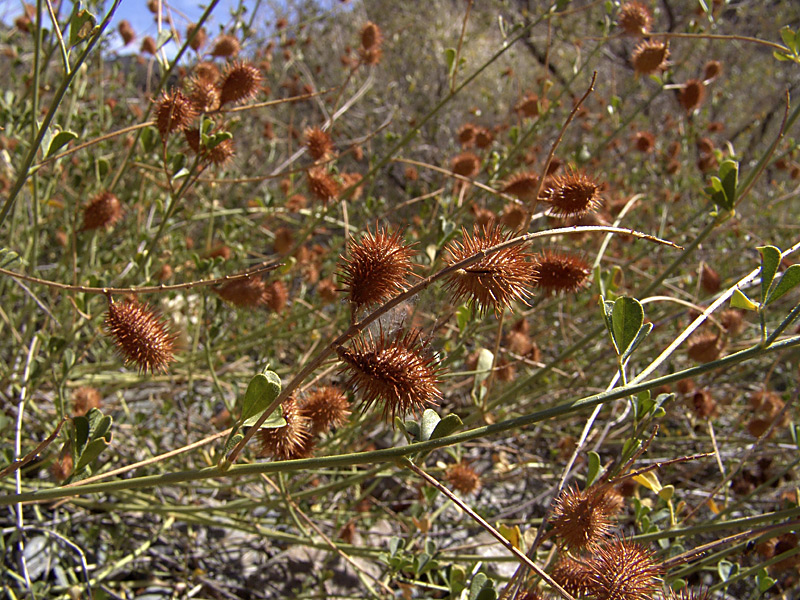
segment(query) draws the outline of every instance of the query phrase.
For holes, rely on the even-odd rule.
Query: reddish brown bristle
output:
[[[148,306],[134,299],[129,299],[122,302],[110,301],[105,320],[106,331],[114,340],[119,352],[126,362],[135,363],[140,371],[149,371],[153,373],[157,370],[166,371],[169,364],[175,360],[174,353],[175,335],[169,331],[164,320]]]

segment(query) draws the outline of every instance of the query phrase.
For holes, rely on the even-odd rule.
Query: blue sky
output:
[[[157,40],[158,28],[154,14],[147,9],[147,0],[123,0],[112,21],[111,50],[123,53],[137,53],[143,38],[148,35]],[[197,20],[207,5],[207,0],[161,0],[164,4],[164,27],[167,27],[166,16],[168,10],[177,29],[181,34],[185,33],[186,25]],[[220,0],[206,26],[210,40],[230,19],[231,11],[239,6],[239,0]],[[285,0],[262,0],[256,22],[261,24],[274,23],[276,18],[275,11],[286,5]],[[0,0],[0,21],[10,23],[23,12],[21,0]],[[122,19],[129,20],[137,36],[128,46],[123,48],[120,36],[116,32],[118,24]],[[320,0],[319,4],[328,9],[343,6],[339,0]],[[244,4],[250,11],[257,6],[256,0],[244,0]],[[174,54],[175,46],[170,42],[164,47],[168,55]],[[67,4],[62,10],[62,15],[71,10],[72,1],[64,0]],[[111,5],[111,0],[105,0],[106,7]],[[84,2],[84,6],[95,4]],[[35,0],[26,1],[35,4]]]

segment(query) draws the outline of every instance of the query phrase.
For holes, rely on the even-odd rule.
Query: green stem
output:
[[[17,197],[29,175],[29,171],[45,135],[66,92],[85,61],[96,44],[102,36],[122,0],[115,0],[114,3],[93,37],[88,41],[85,49],[70,72],[66,73],[55,93],[50,106],[28,152],[22,162],[18,171],[17,177],[0,212],[0,226],[4,223]],[[34,109],[34,123],[35,121],[35,107]]]
[[[743,362],[784,350],[800,346],[800,335],[777,342],[768,348],[755,346],[711,362],[644,382],[640,382],[561,404],[526,415],[429,441],[393,448],[325,457],[231,466],[226,471],[214,466],[200,469],[64,488],[0,496],[0,505],[7,505],[19,502],[33,502],[63,498],[92,493],[105,493],[122,490],[156,487],[224,477],[236,477],[270,473],[289,472],[392,462],[418,452],[424,452],[518,429],[553,418],[573,413],[647,390],[719,369],[724,369]]]

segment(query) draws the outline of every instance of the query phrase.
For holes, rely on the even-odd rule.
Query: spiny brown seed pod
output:
[[[207,113],[212,112],[218,109],[220,105],[220,94],[219,90],[215,84],[196,74],[190,81],[189,86],[189,96],[193,109],[198,113]]]
[[[361,34],[361,45],[359,49],[359,53],[362,63],[368,65],[378,65],[382,56],[382,46],[383,37],[380,28],[374,23],[368,22],[362,27]]]
[[[196,116],[194,107],[190,99],[180,91],[173,90],[168,93],[163,93],[156,106],[156,125],[162,137],[165,138],[172,132],[184,129],[189,125]]]
[[[588,564],[592,572],[589,584],[589,594],[597,600],[651,600],[658,585],[661,568],[654,560],[652,552],[639,545],[629,541],[618,539],[597,548]]]
[[[534,286],[550,294],[578,292],[584,286],[591,272],[591,265],[581,257],[574,255],[550,250],[546,250],[535,257]]]
[[[311,430],[313,435],[326,432],[333,427],[338,427],[346,423],[351,413],[350,404],[345,394],[338,388],[334,386],[324,386],[316,389],[307,396],[302,403],[302,411],[311,419]]]
[[[722,72],[722,63],[716,60],[711,60],[706,63],[704,67],[704,73],[703,77],[704,81],[709,81],[714,79],[718,77]]]
[[[474,178],[480,171],[480,160],[478,156],[470,152],[462,153],[453,158],[451,162],[451,169],[455,174],[470,178]]]
[[[524,225],[528,215],[523,207],[517,204],[509,203],[504,208],[499,220],[500,223],[510,230],[515,231]]]
[[[477,148],[482,149],[486,149],[493,143],[494,137],[488,129],[484,127],[478,127],[475,132],[475,144]]]
[[[718,334],[706,333],[693,336],[692,340],[688,346],[687,351],[688,356],[693,360],[703,363],[711,362],[717,359],[720,355],[723,348],[723,342]]]
[[[255,276],[254,277],[242,278],[227,282],[220,287],[214,290],[222,299],[236,306],[252,308],[264,305],[267,301],[267,293],[266,286],[261,277]]]
[[[368,50],[380,45],[382,42],[382,34],[380,29],[374,22],[366,22],[361,30],[361,47]]]
[[[127,299],[118,303],[109,298],[109,306],[105,319],[105,329],[114,340],[120,354],[126,362],[135,363],[141,372],[148,371],[152,373],[158,370],[166,372],[168,365],[175,360],[174,353],[175,335],[169,331],[164,319],[148,306],[135,299]]]
[[[705,97],[705,87],[702,81],[695,79],[689,79],[680,90],[678,98],[681,105],[687,113],[691,113],[699,108]]]
[[[584,564],[567,556],[561,556],[550,572],[550,576],[563,588],[575,597],[581,597],[586,594],[589,588],[589,582],[591,575],[591,570]]]
[[[539,183],[539,178],[538,174],[528,171],[523,171],[514,174],[504,185],[501,189],[502,192],[516,197],[525,202],[534,201]]]
[[[408,276],[413,272],[414,264],[410,259],[415,253],[412,247],[404,242],[402,232],[398,230],[390,235],[385,228],[377,227],[374,234],[368,230],[359,241],[350,238],[346,256],[341,256],[342,264],[339,274],[340,280],[356,313],[363,306],[384,301],[405,290]]]
[[[279,314],[284,310],[288,302],[289,297],[289,293],[285,283],[277,279],[269,284],[266,289],[266,303],[272,311]]]
[[[102,402],[101,396],[98,390],[92,387],[79,387],[72,392],[73,416],[81,416],[86,414],[93,408],[99,408]]]
[[[207,33],[205,27],[200,27],[192,39],[189,44],[192,49],[197,52],[207,43]],[[191,37],[197,27],[197,24],[188,24],[186,31],[186,35],[187,39]]]
[[[50,466],[50,473],[59,482],[63,481],[73,474],[74,466],[74,460],[71,448],[71,444],[67,442],[59,453],[57,457]]]
[[[450,290],[455,302],[467,301],[484,315],[491,309],[498,315],[506,308],[510,308],[514,300],[525,303],[525,299],[531,295],[530,290],[535,274],[535,265],[528,260],[533,256],[525,250],[522,245],[516,245],[491,254],[474,263],[447,276],[446,288]],[[475,226],[472,235],[462,228],[463,242],[455,240],[446,246],[449,253],[448,264],[452,265],[487,249],[500,244],[511,238],[512,233],[504,234],[499,224],[481,229]]]
[[[707,137],[699,137],[696,142],[696,146],[700,154],[712,154],[715,148],[713,141]]]
[[[549,215],[562,218],[576,217],[592,211],[602,203],[599,194],[600,186],[583,173],[572,172],[566,175],[553,177],[549,180],[540,200],[549,204]]]
[[[515,104],[514,110],[524,117],[537,117],[540,113],[540,100],[537,94],[529,91],[522,99]],[[541,104],[544,109],[544,100],[542,100]]]
[[[109,192],[102,192],[91,201],[84,210],[82,231],[92,230],[104,227],[111,227],[123,217],[123,208],[118,198],[113,194]]]
[[[220,106],[224,105],[228,103],[238,103],[246,101],[254,97],[258,92],[262,77],[260,71],[255,66],[248,62],[244,61],[235,61],[227,67],[225,74],[219,87],[220,91]]]
[[[238,55],[241,48],[239,41],[234,36],[223,34],[216,39],[210,55],[217,57],[232,57]]]
[[[691,399],[691,406],[692,410],[697,417],[703,419],[713,416],[716,412],[716,403],[708,390],[701,390],[694,393]]]
[[[620,509],[619,499],[612,494],[611,488],[603,486],[593,486],[581,492],[577,487],[564,489],[554,504],[551,522],[553,527],[552,532],[567,548],[579,550],[594,546],[611,531],[611,519]]]
[[[668,47],[665,43],[655,40],[648,40],[640,43],[634,50],[632,54],[631,61],[636,75],[646,75],[653,74],[667,69],[667,61],[669,57],[669,51]]]
[[[308,128],[304,131],[305,144],[311,157],[316,161],[325,159],[329,157],[333,147],[331,139],[328,134],[318,127]]]
[[[481,486],[481,481],[480,477],[468,463],[462,460],[461,462],[451,465],[447,468],[445,476],[450,485],[456,490],[464,494],[471,494],[477,492]]]
[[[140,53],[146,54],[155,55],[157,51],[156,41],[150,36],[143,37],[142,43],[140,47]]]
[[[217,166],[222,166],[232,159],[235,151],[234,150],[233,139],[226,139],[221,142],[211,149],[203,149],[202,158],[204,162],[213,164]]]
[[[702,266],[700,274],[700,285],[708,294],[714,294],[720,290],[721,286],[721,279],[718,273],[706,264],[704,263]]]
[[[626,34],[640,36],[645,33],[649,32],[652,21],[652,16],[648,8],[642,4],[634,1],[624,3],[620,8],[617,22],[619,26]]]
[[[312,168],[307,171],[307,177],[309,190],[313,196],[322,201],[324,205],[337,198],[339,191],[339,186],[330,174],[325,170],[321,168]]]
[[[287,423],[284,427],[260,429],[256,436],[259,443],[261,455],[267,455],[279,460],[284,460],[307,457],[310,452],[309,442],[311,438],[311,420],[305,415],[294,397],[290,397],[281,405],[283,417]]]
[[[336,350],[344,365],[342,371],[351,375],[344,386],[357,390],[365,410],[375,403],[383,402],[382,418],[393,420],[395,416],[403,416],[410,412],[417,414],[427,406],[436,404],[442,397],[439,388],[439,369],[437,359],[426,354],[426,346],[420,339],[420,331],[411,330],[403,334],[399,332],[394,337],[387,337],[382,330],[377,340],[370,334],[356,338],[350,349],[341,347]]]
[[[724,311],[720,315],[720,321],[727,334],[731,336],[737,335],[743,331],[745,325],[742,313],[741,311],[734,309],[729,309]]]
[[[634,146],[639,152],[646,153],[652,152],[655,147],[655,137],[651,132],[641,131],[635,134],[634,139]]]
[[[477,126],[471,123],[466,123],[458,129],[457,136],[460,144],[464,147],[469,147],[474,144]]]
[[[125,46],[131,43],[135,38],[135,32],[132,27],[129,21],[125,20],[120,21],[118,26],[118,30]]]
[[[199,62],[194,69],[194,75],[197,79],[213,85],[220,79],[221,75],[218,67],[213,62]]]
[[[711,600],[710,590],[706,589],[699,589],[684,587],[678,593],[669,588],[664,600]]]

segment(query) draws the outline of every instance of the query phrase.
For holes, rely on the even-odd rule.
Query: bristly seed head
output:
[[[342,371],[350,375],[345,387],[352,387],[360,395],[364,410],[379,401],[383,403],[383,419],[392,419],[396,416],[403,416],[410,412],[417,414],[427,406],[436,404],[442,397],[439,388],[439,368],[437,360],[432,356],[426,355],[426,346],[420,339],[420,331],[412,330],[404,334],[399,333],[390,338],[381,331],[377,340],[370,335],[356,338],[350,348],[338,347],[337,352],[344,365]]]
[[[310,455],[313,449],[311,430],[311,420],[306,416],[294,397],[290,397],[281,404],[282,413],[287,425],[282,427],[260,429],[257,434],[261,455],[268,455],[278,460],[285,460],[299,458],[304,458]]]
[[[666,69],[669,56],[669,50],[667,44],[656,40],[648,40],[642,42],[634,49],[631,60],[636,75],[647,75],[656,73]]]
[[[215,57],[229,57],[237,55],[241,48],[239,41],[234,36],[223,34],[218,37],[210,54]]]
[[[515,301],[525,302],[535,278],[535,264],[528,261],[533,256],[526,251],[522,245],[515,245],[489,255],[466,267],[458,270],[447,276],[446,288],[450,290],[456,302],[467,301],[484,315],[491,309],[498,315]],[[486,228],[481,229],[475,225],[472,236],[462,227],[463,242],[453,241],[446,247],[449,253],[448,264],[452,265],[502,243],[510,239],[512,234],[504,234],[499,225],[492,225]]]
[[[652,21],[652,17],[648,8],[639,2],[633,1],[624,3],[620,8],[617,22],[620,27],[626,34],[640,36],[648,32]]]
[[[314,435],[328,431],[333,427],[338,427],[346,423],[351,413],[350,404],[346,395],[336,386],[324,386],[314,390],[303,400],[301,405],[303,412],[311,419],[312,434]]]
[[[589,595],[597,600],[650,600],[653,596],[658,584],[661,568],[654,560],[652,552],[635,543],[620,538],[596,548],[588,564],[592,573],[589,582]]]
[[[254,277],[242,278],[227,282],[214,290],[222,299],[236,306],[253,308],[266,304],[267,300],[267,292],[265,283],[261,277],[255,276]]]
[[[390,236],[384,228],[377,227],[374,234],[367,230],[360,240],[355,241],[351,238],[348,245],[347,256],[339,257],[343,260],[340,275],[341,280],[355,311],[366,305],[377,303],[388,299],[406,289],[406,278],[412,271],[414,264],[410,259],[415,253],[412,247],[404,242],[401,231],[396,231]]]
[[[553,509],[553,516],[551,521],[553,528],[552,533],[566,546],[571,549],[583,549],[593,546],[609,533],[611,526],[611,518],[618,512],[621,507],[620,499],[613,489],[602,486],[593,486],[581,492],[577,487],[563,490],[556,500]]]
[[[262,77],[258,68],[245,61],[233,61],[226,70],[225,74],[219,87],[220,93],[220,104],[221,106],[227,103],[238,103],[243,102],[252,98],[258,93]]]
[[[583,173],[573,172],[566,175],[552,177],[544,190],[540,200],[549,204],[549,213],[553,216],[563,218],[576,217],[592,211],[600,205],[601,201],[599,194],[600,186]]]
[[[588,590],[592,571],[584,564],[565,555],[562,555],[549,573],[552,578],[563,588],[575,597],[582,597]]]
[[[478,491],[481,486],[481,481],[480,477],[468,463],[462,460],[461,462],[450,465],[446,471],[446,479],[452,487],[463,494],[470,494]]]
[[[516,197],[524,202],[533,201],[535,198],[539,183],[539,176],[533,172],[527,171],[523,171],[515,174],[506,182],[501,190],[502,192]]]
[[[156,108],[156,124],[162,138],[166,138],[169,133],[186,128],[196,116],[195,110],[191,100],[181,92],[173,89],[170,93],[163,93]]]
[[[304,131],[305,143],[309,153],[315,161],[327,159],[330,155],[333,147],[331,139],[328,134],[318,127],[308,128]]]
[[[149,371],[153,374],[157,369],[166,372],[168,364],[174,361],[174,343],[176,336],[169,331],[164,319],[148,306],[134,299],[129,299],[118,303],[109,298],[109,306],[105,320],[106,331],[114,340],[119,352],[126,362],[134,362],[141,371]]]
[[[124,212],[121,204],[118,198],[113,194],[107,191],[101,193],[92,200],[84,210],[82,231],[92,230],[104,227],[108,227],[112,226],[122,218]]]
[[[307,176],[309,191],[325,205],[330,201],[336,199],[339,193],[339,186],[330,174],[324,168],[312,168],[307,171]]]
[[[556,294],[560,292],[569,293],[579,291],[586,283],[587,279],[591,273],[591,266],[579,256],[547,250],[535,256],[535,287],[549,293]]]

